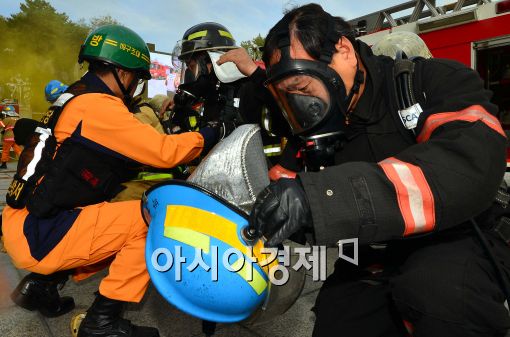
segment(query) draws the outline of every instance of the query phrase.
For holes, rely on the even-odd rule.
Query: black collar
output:
[[[109,95],[116,96],[110,88],[95,74],[91,72],[87,72],[81,79],[80,82],[82,82],[87,88],[89,92],[100,93],[108,94]]]
[[[382,86],[384,79],[384,71],[379,59],[380,57],[373,54],[370,47],[366,44],[360,41],[356,41],[360,58],[365,68],[365,87],[363,92],[350,116],[351,121],[355,123],[358,122],[365,123],[377,120],[381,117],[376,115],[378,109],[373,105],[380,100],[376,98],[382,95]]]

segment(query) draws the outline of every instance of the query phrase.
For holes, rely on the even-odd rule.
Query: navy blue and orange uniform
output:
[[[94,204],[60,210],[48,217],[37,217],[26,209],[16,209],[6,206],[2,213],[5,247],[17,267],[42,274],[49,274],[59,270],[76,269],[76,279],[81,279],[103,268],[106,262],[111,262],[109,273],[101,282],[100,293],[108,298],[136,302],[140,301],[148,285],[149,277],[145,266],[144,251],[147,229],[140,212],[140,200],[111,203],[105,200]],[[89,92],[77,96],[66,104],[55,127],[55,136],[59,145],[54,160],[64,167],[55,178],[64,183],[69,175],[78,174],[84,179],[86,171],[72,172],[72,165],[68,163],[72,152],[79,147],[86,149],[88,156],[101,156],[106,159],[114,158],[122,170],[124,166],[147,165],[160,168],[170,168],[192,160],[200,154],[204,145],[203,136],[195,132],[169,136],[159,133],[152,127],[137,120],[120,99],[116,97],[96,75],[88,73],[77,84],[87,86]],[[69,199],[75,198],[69,188],[61,186],[66,192]],[[48,178],[52,170],[38,183],[40,189]],[[88,176],[88,183],[94,183],[96,177]],[[78,186],[74,194],[79,198],[80,191]],[[73,92],[73,85],[67,92]],[[70,154],[60,153],[65,150]]]

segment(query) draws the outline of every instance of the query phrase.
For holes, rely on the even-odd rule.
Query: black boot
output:
[[[74,309],[75,305],[73,297],[60,297],[58,290],[62,288],[69,276],[69,270],[48,275],[43,275],[35,273],[31,273],[23,278],[11,295],[13,302],[22,307],[28,310],[38,310],[43,315],[47,317],[56,317],[67,313]]]
[[[0,164],[0,169],[7,169],[7,165],[6,162],[2,162],[1,166]]]
[[[120,317],[122,312],[123,306],[125,302],[110,299],[98,294],[92,306],[88,309],[87,313],[80,326],[78,333],[78,337],[160,337],[159,333],[156,328],[132,325],[130,321]]]

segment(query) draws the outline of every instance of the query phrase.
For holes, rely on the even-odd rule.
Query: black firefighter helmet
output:
[[[238,48],[235,44],[235,41],[232,35],[224,25],[212,22],[208,22],[204,23],[198,24],[188,29],[184,34],[181,43],[179,57],[180,60],[184,60],[190,57],[195,52],[201,51],[233,49]]]

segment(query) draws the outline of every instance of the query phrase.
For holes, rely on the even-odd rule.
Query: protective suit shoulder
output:
[[[141,111],[133,115],[138,119],[138,120],[144,124],[146,124],[150,125],[156,129],[159,133],[164,134],[164,131],[162,126],[154,111],[151,107],[146,105],[142,105],[139,109]]]

